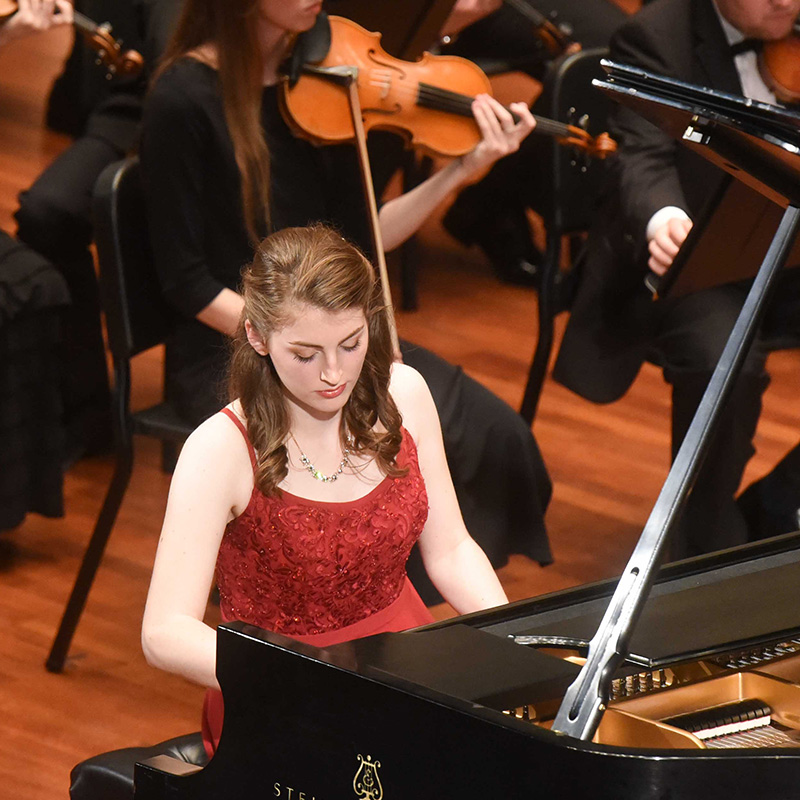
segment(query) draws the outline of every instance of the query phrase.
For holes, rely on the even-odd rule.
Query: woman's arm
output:
[[[416,443],[421,471],[425,481],[429,504],[428,520],[418,543],[427,573],[443,597],[461,614],[508,603],[507,597],[487,557],[469,534],[464,524],[447,464],[439,419],[430,391],[421,375],[407,365],[394,364],[391,391],[403,417],[404,425]]]
[[[472,110],[482,135],[481,141],[471,152],[452,162],[412,190],[386,203],[381,209],[379,215],[382,236],[385,250],[389,251],[397,247],[416,232],[444,198],[455,189],[478,178],[498,159],[517,150],[521,142],[535,127],[535,122],[527,106],[523,103],[513,103],[510,108],[520,118],[516,123],[509,111],[489,95],[479,95],[473,103]]]
[[[244,441],[227,418],[216,414],[196,430],[184,445],[172,480],[167,507],[151,580],[142,627],[142,647],[148,663],[208,687],[216,687],[216,632],[203,621],[220,543],[227,522],[246,506],[252,486],[252,470]]]
[[[206,177],[212,150],[215,144],[213,123],[209,116],[205,86],[197,81],[199,66],[186,61],[177,63],[157,80],[146,99],[141,143],[139,148],[148,231],[161,287],[167,301],[186,318],[193,318],[220,303],[219,298],[225,296],[225,285],[213,274],[207,259],[207,202]],[[223,329],[226,320],[214,318],[218,329]]]
[[[240,319],[241,312],[244,306],[243,298],[237,292],[224,287],[213,300],[196,315],[197,319],[204,324],[232,337],[236,332]]]

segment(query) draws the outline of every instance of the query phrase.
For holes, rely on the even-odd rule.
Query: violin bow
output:
[[[361,108],[355,73],[348,82],[349,104],[354,127],[362,182],[368,206],[373,244],[381,282],[382,293],[388,321],[393,352],[399,356],[400,348],[383,243],[379,223],[377,205],[369,161]]]
[[[400,351],[399,342],[381,232],[379,226],[377,205],[368,156],[367,146],[357,82],[358,68],[354,66],[318,67],[311,65],[304,65],[304,71],[326,78],[347,88],[348,92],[349,105],[354,131],[363,189],[366,197],[373,243],[381,284],[381,288],[389,326],[391,342],[394,353],[399,357]]]

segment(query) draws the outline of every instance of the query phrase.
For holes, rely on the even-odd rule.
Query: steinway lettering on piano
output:
[[[284,798],[287,800],[317,800],[316,796],[305,791],[299,790],[291,786],[283,785],[276,781],[273,785],[273,796],[277,798]]]

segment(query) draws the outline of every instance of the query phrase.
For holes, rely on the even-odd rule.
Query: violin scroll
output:
[[[583,128],[572,125],[566,125],[566,131],[558,137],[560,144],[581,150],[585,155],[602,160],[616,152],[618,143],[605,132],[593,137]]]
[[[540,40],[552,58],[556,58],[573,54],[582,50],[581,44],[573,39],[570,26],[555,22],[539,11],[527,0],[503,0],[507,5],[513,8],[533,24],[535,34]]]
[[[125,77],[138,75],[143,66],[143,58],[136,50],[123,50],[120,41],[115,39],[111,33],[111,28],[109,24],[97,25],[92,24],[86,28],[79,28],[88,46],[97,52],[99,62],[106,66],[108,79],[114,76],[121,76]]]

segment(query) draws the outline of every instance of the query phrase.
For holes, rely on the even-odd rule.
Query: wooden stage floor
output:
[[[0,795],[17,800],[49,800],[67,795],[69,768],[86,757],[113,748],[151,743],[197,729],[202,690],[146,666],[139,645],[139,625],[169,481],[158,469],[158,449],[150,441],[138,441],[134,476],[75,640],[65,675],[47,674],[43,664],[111,473],[110,458],[90,458],[77,463],[66,476],[66,517],[55,521],[32,515],[17,529],[0,535]],[[554,496],[546,517],[556,563],[543,569],[518,556],[499,572],[512,600],[615,575],[622,568],[645,521],[668,469],[669,394],[658,370],[646,366],[629,393],[617,403],[601,407],[582,400],[550,381],[546,384],[534,430],[554,482]],[[518,406],[535,340],[535,294],[530,290],[499,284],[478,252],[459,247],[444,235],[436,218],[421,232],[420,311],[399,314],[400,333],[456,363],[512,405]],[[17,195],[68,142],[42,129],[43,98],[68,44],[66,33],[57,32],[8,47],[0,56],[0,226],[11,232]],[[745,483],[766,472],[795,442],[800,430],[800,408],[797,401],[800,353],[780,352],[769,361],[773,380],[767,392],[756,441],[757,452],[746,472]],[[142,405],[159,393],[160,351],[140,356],[134,379],[136,405]]]

